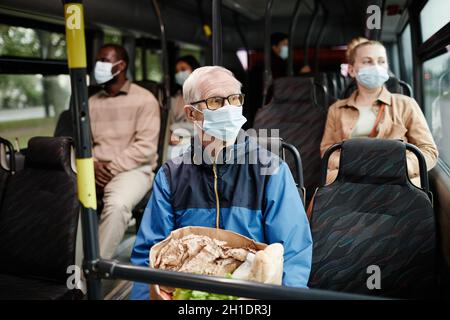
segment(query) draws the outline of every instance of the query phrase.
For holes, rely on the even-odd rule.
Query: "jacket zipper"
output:
[[[217,174],[217,167],[215,161],[213,164],[214,182],[214,188],[216,200],[216,228],[219,229],[220,213],[220,207],[218,190],[217,185],[218,181]]]

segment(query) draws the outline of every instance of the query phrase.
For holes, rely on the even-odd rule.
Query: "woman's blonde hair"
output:
[[[378,45],[383,47],[384,49],[385,47],[381,42],[373,40],[368,40],[363,42],[362,42],[353,47],[353,49],[349,52],[348,61],[349,64],[352,65],[355,63],[355,59],[358,49],[359,49],[366,46],[373,45]]]
[[[346,56],[347,64],[350,60],[350,56],[355,47],[362,43],[369,41],[367,38],[361,37],[355,37],[357,38],[353,38],[347,45],[347,49],[345,54]]]

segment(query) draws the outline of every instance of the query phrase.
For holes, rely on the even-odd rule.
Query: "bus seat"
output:
[[[335,97],[339,96],[338,95],[339,90],[338,87],[338,76],[337,74],[333,72],[330,72],[326,74],[327,78],[328,86],[330,94],[331,95]]]
[[[429,298],[435,285],[436,230],[432,204],[428,194],[411,183],[407,175],[406,160],[406,144],[399,140],[351,139],[337,145],[341,149],[339,173],[336,181],[329,185],[320,187],[317,191],[312,203],[311,226],[313,241],[313,258],[308,287],[356,293],[378,295],[396,298]],[[324,155],[322,183],[326,178],[327,160],[335,147],[331,147]],[[377,277],[382,288],[370,290],[368,285],[376,283],[375,278],[370,279],[371,275]],[[427,177],[425,161],[419,157],[419,161],[423,161],[425,169],[422,173]],[[422,181],[422,185],[429,184]]]
[[[284,161],[286,161],[286,151],[290,154],[293,160],[294,166],[292,167],[288,165],[293,177],[301,198],[304,206],[306,205],[305,199],[306,195],[304,184],[303,169],[302,162],[300,154],[298,150],[295,146],[284,141],[279,137],[265,137],[261,136],[257,137],[257,141],[260,146],[273,153],[280,157]]]
[[[72,140],[67,137],[56,138],[44,137],[35,137],[29,140],[24,169],[11,176],[5,194],[0,213],[0,299],[23,299],[40,298],[47,299],[78,298],[82,295],[80,290],[68,290],[66,283],[68,277],[67,268],[75,263],[75,249],[79,210],[76,177],[71,167],[71,154]]]
[[[162,85],[155,81],[149,80],[142,80],[140,81],[135,81],[134,83],[144,88],[152,93],[158,101],[161,107],[163,104],[165,99],[164,95],[164,91]]]
[[[12,144],[7,140],[0,137],[0,209],[2,203],[4,194],[6,190],[7,184],[10,177],[15,171],[15,153]]]
[[[327,115],[328,103],[319,103],[317,97],[318,93],[324,95],[322,86],[316,84],[313,78],[309,77],[287,77],[274,80],[274,96],[270,103],[259,109],[256,115],[254,125],[254,129],[279,129],[279,135],[284,141],[288,141],[300,151],[304,170],[304,178],[308,200],[315,188],[319,185],[320,175],[320,144],[322,137]],[[295,166],[293,158],[288,154],[285,159],[291,169]]]
[[[54,137],[62,137],[66,136],[74,138],[74,124],[72,118],[71,111],[69,110],[63,110],[59,116],[55,129],[54,133]]]

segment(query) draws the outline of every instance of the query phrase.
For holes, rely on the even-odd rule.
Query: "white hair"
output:
[[[205,88],[212,86],[222,86],[225,81],[231,81],[236,87],[236,92],[240,92],[242,85],[234,76],[232,72],[225,68],[220,66],[206,66],[195,69],[189,76],[184,83],[183,88],[183,95],[184,101],[188,104],[202,99],[202,93]],[[229,84],[230,82],[226,83]]]

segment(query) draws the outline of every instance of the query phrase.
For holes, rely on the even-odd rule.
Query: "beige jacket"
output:
[[[378,126],[378,131],[377,138],[388,139],[401,139],[418,147],[423,154],[425,158],[428,170],[434,167],[437,161],[438,155],[437,147],[431,134],[424,116],[416,101],[412,98],[399,94],[392,94],[384,87],[378,98],[378,103],[373,105],[373,111],[378,114],[381,102],[385,104],[385,110]],[[347,99],[339,100],[329,108],[325,129],[320,148],[321,157],[329,147],[336,143],[349,139],[359,117],[359,112],[356,103],[357,90]],[[417,159],[414,154],[407,152],[407,164],[409,176],[416,185],[419,185],[419,168]],[[340,154],[337,150],[330,158],[328,165],[327,185],[335,180],[338,171]]]

